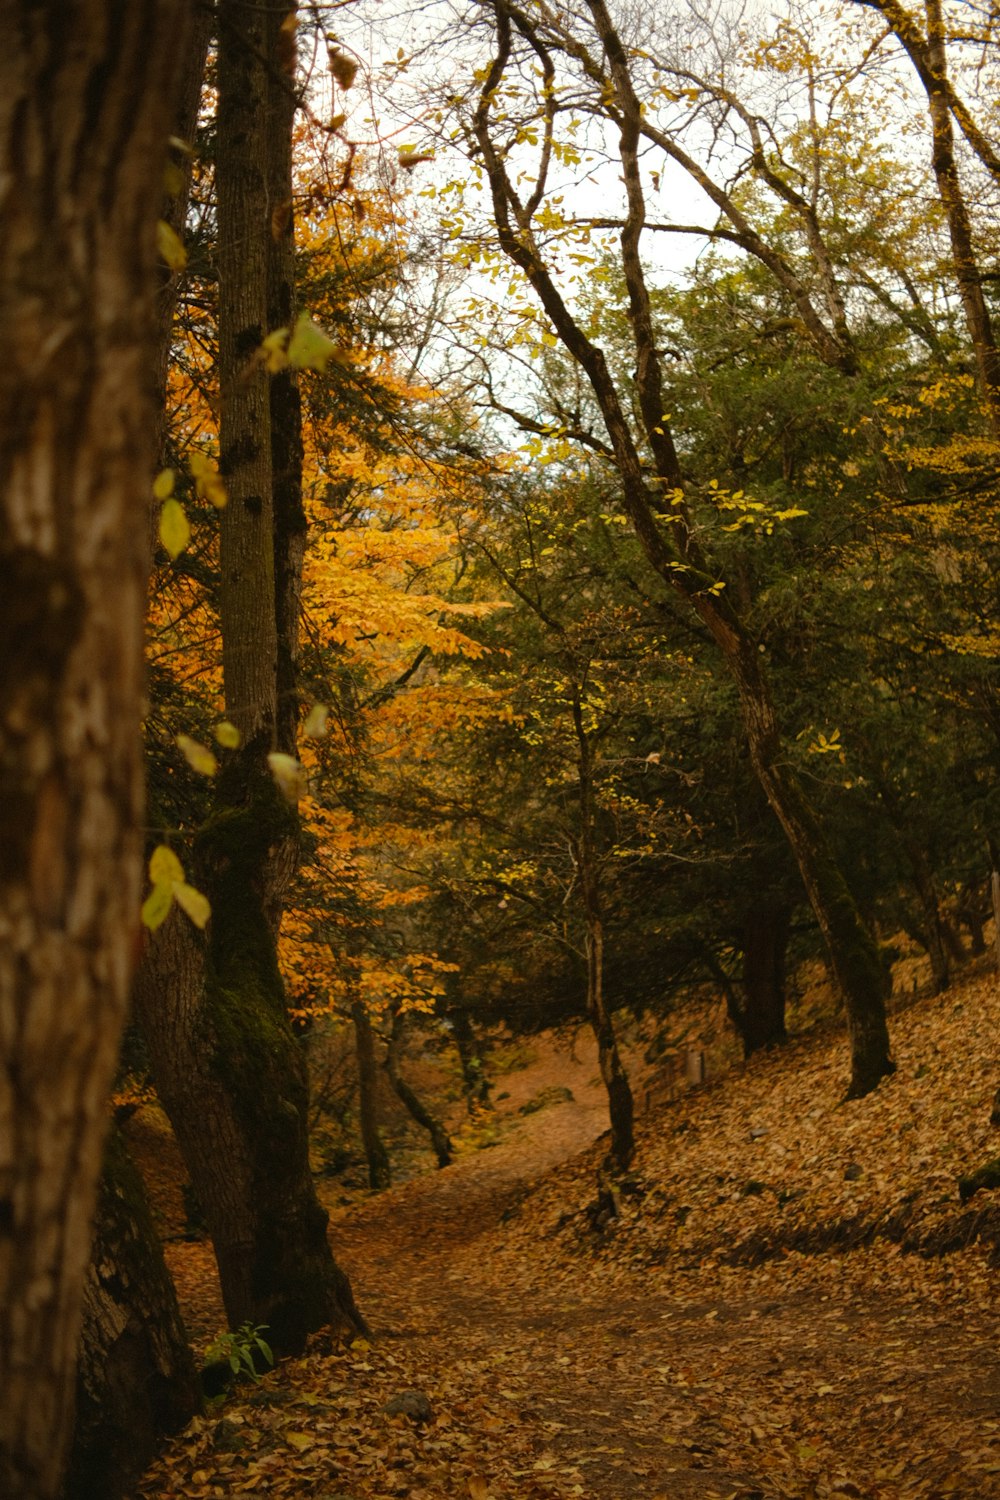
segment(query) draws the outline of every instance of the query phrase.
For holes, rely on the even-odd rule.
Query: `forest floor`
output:
[[[840,1029],[818,1030],[705,1086],[660,1100],[639,1120],[639,1152],[616,1218],[596,1227],[592,1208],[607,1119],[591,1047],[540,1040],[528,1066],[503,1078],[491,1144],[379,1195],[331,1193],[333,1243],[372,1331],[347,1348],[318,1336],[309,1352],[237,1391],[175,1439],[145,1479],[140,1494],[158,1500],[248,1494],[331,1500],[635,1500],[928,1500],[1000,1498],[1000,1313],[996,1300],[999,1196],[982,1192],[961,1206],[955,1180],[1000,1150],[988,1120],[999,1067],[1000,990],[992,974],[968,977],[945,996],[913,1003],[891,1017],[898,1072],[866,1100],[843,1103],[847,1045]],[[167,1247],[190,1331],[201,1345],[224,1325],[208,1244],[175,1242]],[[391,1411],[392,1399],[419,1392],[431,1409],[426,1421]]]

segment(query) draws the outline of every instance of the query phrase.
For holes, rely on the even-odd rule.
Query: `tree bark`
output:
[[[93,1210],[107,1123],[106,1102],[125,1013],[141,884],[142,789],[139,736],[146,545],[140,501],[152,472],[155,245],[162,168],[188,14],[187,0],[60,0],[60,4],[9,0],[0,55],[0,309],[6,349],[0,368],[0,818],[0,1411],[0,1492],[24,1500],[47,1500],[57,1492],[71,1430],[75,1363]]]
[[[785,1020],[785,959],[790,927],[790,912],[786,906],[762,905],[751,909],[743,922],[743,1000],[736,1013],[729,1011],[739,1032],[746,1058],[763,1049],[780,1044],[787,1040]]]
[[[130,1491],[166,1436],[179,1431],[202,1406],[196,1369],[141,1179],[117,1130],[109,1140],[99,1195],[90,1270],[85,1290],[83,1328],[77,1387],[77,1418],[63,1500],[118,1500]]]
[[[207,946],[182,919],[172,918],[151,942],[135,993],[159,1091],[170,1117],[212,1236],[229,1324],[264,1324],[276,1354],[301,1351],[308,1333],[326,1324],[356,1330],[365,1326],[326,1239],[327,1216],[315,1196],[308,1156],[308,1089],[304,1055],[289,1025],[275,948],[284,895],[298,859],[298,817],[274,786],[265,758],[278,744],[278,611],[275,595],[271,394],[254,356],[265,334],[275,267],[272,192],[290,173],[292,33],[283,27],[291,6],[251,7],[237,0],[221,0],[219,22],[216,178],[219,206],[220,465],[229,489],[221,537],[223,669],[226,712],[244,741],[216,782],[215,809],[195,841],[197,879],[213,905]],[[285,432],[286,483],[297,486],[300,451]],[[290,140],[271,147],[270,130],[287,130]],[[294,749],[294,714],[285,730]]]
[[[383,1190],[391,1185],[390,1162],[379,1130],[374,1032],[367,1009],[361,1000],[354,1000],[351,1011],[354,1026],[359,1094],[359,1121],[363,1147],[368,1165],[369,1183],[373,1190]]]
[[[405,1025],[405,1018],[398,1010],[394,1016],[385,1061],[385,1066],[388,1078],[397,1096],[413,1118],[429,1135],[440,1169],[449,1166],[453,1159],[453,1146],[444,1125],[424,1104],[399,1071],[399,1057]]]

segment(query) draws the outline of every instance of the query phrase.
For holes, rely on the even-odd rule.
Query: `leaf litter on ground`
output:
[[[989,1500],[1000,1495],[1000,1322],[996,1302],[997,1195],[984,1192],[961,1206],[955,1181],[1000,1149],[988,1115],[997,1084],[1000,990],[993,974],[970,976],[943,996],[914,1003],[891,1018],[898,1072],[866,1100],[843,1102],[847,1046],[838,1028],[816,1031],[656,1110],[640,1121],[638,1155],[619,1199],[619,1216],[595,1230],[592,1206],[607,1114],[592,1083],[593,1055],[583,1046],[556,1082],[571,1083],[571,1098],[523,1115],[512,1098],[498,1144],[380,1195],[334,1209],[333,1243],[375,1334],[346,1348],[318,1335],[304,1358],[290,1361],[187,1428],[146,1476],[140,1493],[156,1500],[261,1494],[331,1500],[814,1500]],[[221,1305],[206,1245],[176,1242],[167,1249],[190,1325],[206,1338],[220,1327]],[[404,1391],[423,1393],[433,1414],[424,1422],[385,1408]]]

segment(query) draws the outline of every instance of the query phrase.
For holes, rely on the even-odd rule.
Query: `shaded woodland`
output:
[[[722,1276],[714,1319],[821,1294],[842,1251],[866,1318],[886,1277],[905,1345],[946,1283],[982,1317],[996,1240],[994,958],[1000,891],[997,446],[1000,437],[998,20],[988,4],[859,0],[825,11],[488,0],[387,13],[369,0],[16,4],[2,75],[0,279],[11,356],[0,378],[1,733],[0,1490],[25,1500],[131,1494],[168,1436],[186,1430],[151,1494],[282,1491],[231,1432],[231,1473],[208,1473],[206,1454],[266,1365],[341,1359],[359,1392],[395,1322],[447,1320],[434,1277],[466,1278],[463,1182],[512,1284],[628,1285],[621,1321],[651,1360],[638,1273],[668,1267],[687,1308]],[[899,1419],[897,1474],[856,1473],[805,1429],[783,1459],[775,1422],[760,1419],[760,1464],[729,1448],[714,1480],[658,1459],[590,1482],[554,1437],[549,1469],[507,1434],[520,1467],[387,1472],[341,1466],[363,1495],[747,1495],[989,1495],[994,1471],[963,1429],[959,1480],[934,1455],[907,1469],[920,1429]],[[601,1085],[582,1112],[564,1060],[512,1122],[511,1057],[576,1034]],[[407,1361],[394,1433],[448,1429]],[[298,1415],[281,1451],[329,1465],[331,1442],[364,1454],[369,1429],[324,1440]],[[405,1283],[428,1307],[389,1314],[393,1255],[413,1256],[425,1232],[431,1271]],[[818,1257],[816,1277],[754,1276],[784,1255]],[[322,1495],[339,1471],[291,1471],[287,1493]],[[506,1317],[488,1273],[477,1327]],[[838,1142],[831,1160],[806,1150],[807,1121]],[[708,1382],[696,1340],[680,1381],[693,1391]],[[887,1261],[919,1262],[911,1303]],[[365,1216],[386,1277],[363,1270]],[[728,1176],[739,1142],[767,1164]],[[214,1257],[199,1282],[182,1235]]]

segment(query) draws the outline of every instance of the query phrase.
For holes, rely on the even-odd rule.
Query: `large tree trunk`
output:
[[[787,1039],[785,1019],[785,959],[790,927],[790,912],[786,906],[763,905],[751,909],[743,922],[743,1002],[734,1013],[730,1011],[741,1037],[745,1058],[770,1046],[778,1045]]]
[[[77,1418],[63,1500],[118,1500],[130,1491],[166,1436],[179,1431],[202,1405],[198,1377],[177,1304],[175,1292],[146,1201],[143,1183],[117,1130],[109,1140],[99,1195],[90,1270],[85,1290],[83,1328],[77,1387]]]
[[[136,1006],[150,1050],[158,1089],[173,1126],[213,1241],[227,1316],[232,1328],[246,1321],[265,1325],[276,1353],[299,1352],[309,1332],[328,1324],[346,1331],[364,1328],[346,1278],[335,1264],[326,1235],[327,1216],[316,1198],[308,1161],[308,1093],[304,1053],[289,1024],[266,901],[269,849],[287,845],[287,826],[292,814],[267,782],[241,803],[233,786],[223,785],[224,805],[198,837],[198,878],[214,905],[208,943],[177,913],[151,939],[136,983]],[[236,765],[225,780],[237,780],[242,768]]]
[[[819,822],[783,750],[770,693],[755,644],[735,617],[706,595],[693,601],[723,652],[737,686],[751,760],[759,782],[785,832],[826,945],[832,970],[843,997],[851,1049],[851,1075],[847,1093],[848,1098],[863,1097],[893,1070],[885,1008],[882,967],[877,944],[864,922]]]
[[[221,535],[223,671],[227,715],[241,732],[243,744],[217,782],[215,810],[196,840],[197,878],[213,906],[207,946],[176,918],[151,940],[136,995],[157,1083],[210,1228],[229,1324],[264,1324],[276,1353],[300,1351],[309,1332],[327,1324],[344,1329],[363,1328],[346,1279],[335,1263],[326,1237],[327,1216],[316,1198],[308,1157],[308,1094],[304,1054],[289,1025],[275,951],[285,891],[298,859],[298,818],[274,786],[265,758],[278,741],[278,629],[293,630],[294,607],[276,605],[271,392],[262,368],[252,359],[266,331],[273,277],[288,274],[287,260],[271,248],[283,220],[271,202],[283,173],[282,204],[290,205],[290,140],[271,148],[271,129],[291,130],[290,76],[291,32],[281,27],[293,7],[253,8],[238,0],[223,0],[218,9],[219,30],[216,177],[219,205],[220,464],[229,491]],[[294,393],[286,392],[282,483],[297,491],[298,455]],[[294,748],[294,712],[285,719],[282,749]],[[294,709],[294,682],[285,682]]]
[[[142,797],[139,735],[146,552],[141,500],[152,472],[155,240],[162,168],[188,11],[186,1],[8,0],[0,52],[0,319],[6,340],[0,380],[0,850],[0,1493],[24,1500],[46,1500],[57,1492],[71,1429],[76,1355],[92,1215],[107,1123],[106,1101],[124,1018],[140,896]]]

